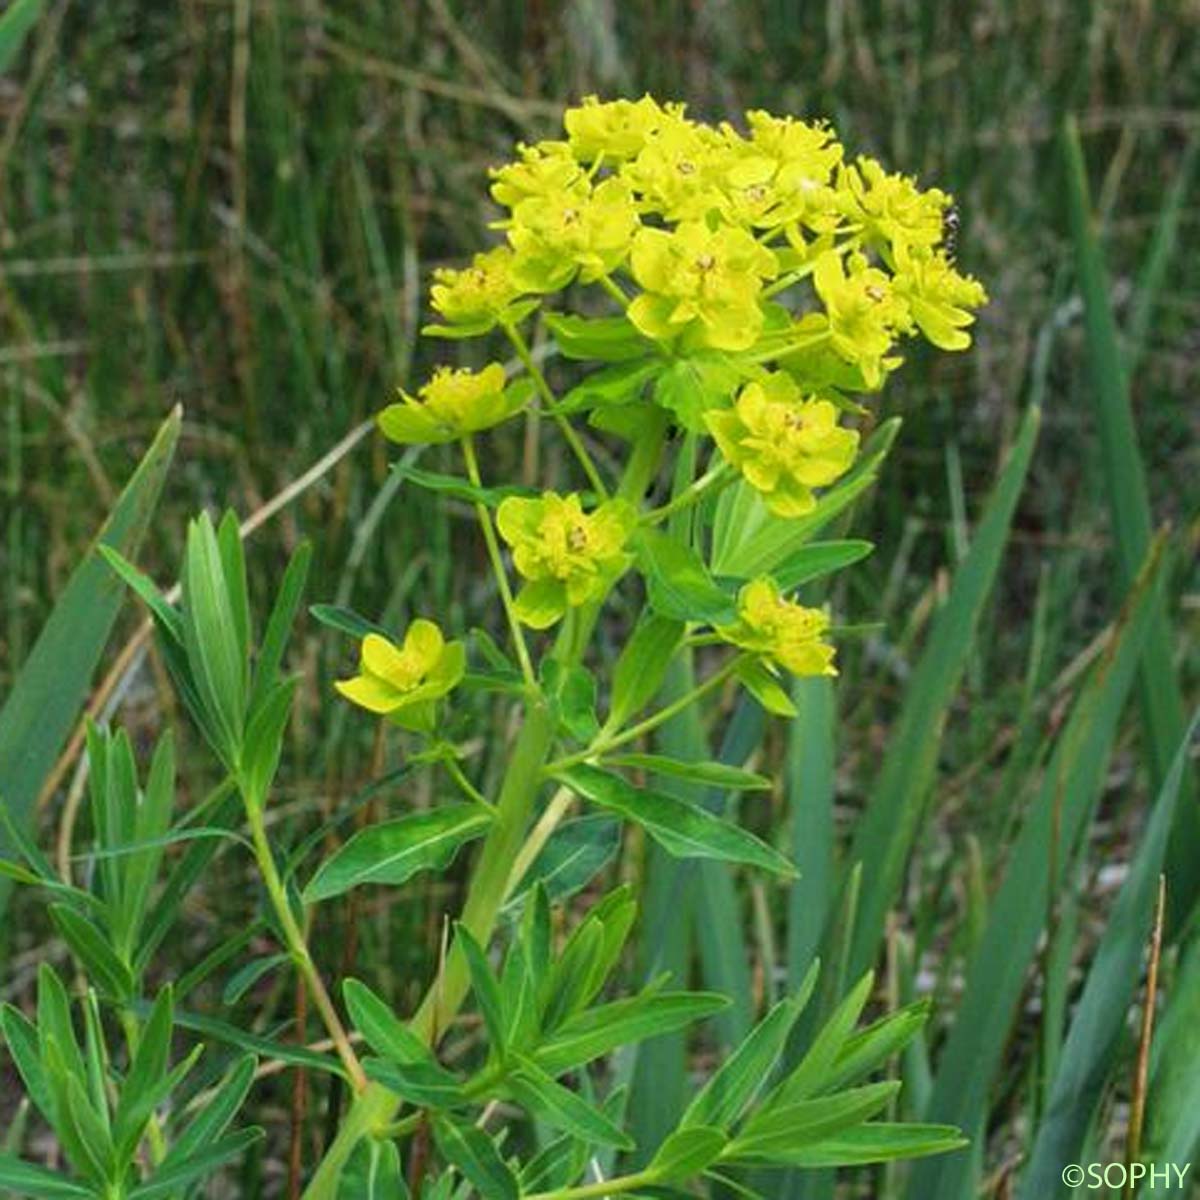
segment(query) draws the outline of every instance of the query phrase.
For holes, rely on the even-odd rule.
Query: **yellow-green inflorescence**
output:
[[[606,102],[591,97],[565,112],[562,137],[519,147],[516,159],[491,170],[491,196],[502,212],[493,224],[503,241],[477,254],[465,268],[435,270],[430,299],[438,321],[425,332],[452,340],[505,332],[525,370],[513,380],[498,361],[477,370],[439,367],[415,395],[404,393],[378,417],[383,434],[401,444],[461,443],[477,475],[470,438],[521,412],[536,390],[544,408],[555,403],[517,327],[541,308],[557,338],[563,288],[590,289],[597,300],[570,305],[575,314],[612,315],[595,356],[603,368],[594,401],[552,412],[561,424],[578,408],[613,406],[611,423],[593,413],[594,424],[635,437],[639,409],[661,408],[694,435],[713,438],[715,454],[749,485],[776,519],[803,517],[854,463],[860,439],[845,415],[863,412],[857,397],[878,391],[901,362],[903,341],[920,336],[944,351],[966,349],[975,312],[987,299],[982,285],[959,270],[944,237],[952,197],[865,157],[850,158],[828,124],[751,111],[740,125],[693,121],[683,105],[644,98]],[[556,623],[570,609],[600,598],[635,558],[639,515],[633,505],[610,500],[577,438],[572,445],[601,501],[588,510],[575,494],[505,499],[493,516],[523,584],[509,606],[510,621],[541,629]],[[461,676],[460,652],[427,622],[415,622],[401,650],[378,638],[364,643],[362,673],[340,687],[352,700],[399,721],[426,719],[434,691]],[[832,673],[825,614],[794,604],[763,578],[742,588],[737,624],[718,630],[721,637],[794,674]],[[614,380],[630,380],[628,393],[613,396]]]

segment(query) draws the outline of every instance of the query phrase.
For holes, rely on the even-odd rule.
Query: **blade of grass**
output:
[[[1145,558],[1153,533],[1147,482],[1131,402],[1127,364],[1123,360],[1102,249],[1091,212],[1085,161],[1076,124],[1068,117],[1060,130],[1060,147],[1066,178],[1066,196],[1080,289],[1084,301],[1094,412],[1099,439],[1105,486],[1116,547],[1117,579],[1127,589]],[[1150,599],[1154,613],[1139,681],[1141,716],[1157,790],[1163,787],[1185,727],[1185,709],[1172,659],[1173,641],[1162,582]],[[1168,854],[1168,876],[1171,882],[1172,912],[1176,922],[1190,911],[1200,891],[1200,812],[1195,804],[1190,775],[1186,770],[1182,786],[1183,803],[1178,806]]]
[[[882,938],[886,915],[898,895],[906,862],[919,830],[926,800],[932,786],[943,725],[972,650],[976,628],[1001,562],[1013,516],[1035,446],[1040,420],[1040,409],[1030,408],[967,554],[955,576],[948,599],[936,617],[926,647],[907,686],[907,695],[877,783],[859,826],[848,861],[863,863],[862,893],[851,943],[848,973],[852,979],[862,974],[874,961]]]
[[[0,712],[0,778],[3,782],[2,802],[14,824],[27,829],[43,779],[52,768],[72,728],[126,592],[124,586],[97,551],[98,544],[109,545],[127,557],[134,557],[158,502],[179,435],[182,415],[178,408],[167,418],[126,486],[87,555],[72,574],[24,664],[20,667],[12,690]],[[0,914],[5,910],[10,882],[0,878]],[[6,839],[0,838],[0,853],[10,854]]]
[[[1062,884],[1074,848],[1085,833],[1101,791],[1120,719],[1153,616],[1154,588],[1160,577],[1163,544],[1160,538],[1126,603],[1106,648],[1079,695],[1055,750],[1037,799],[1013,847],[1003,881],[992,902],[987,930],[967,970],[965,991],[954,1024],[938,1062],[933,1093],[925,1120],[950,1119],[970,1137],[981,1138],[989,1095],[1054,896]],[[955,1200],[974,1193],[972,1156],[964,1152],[915,1166],[908,1190],[910,1200]]]

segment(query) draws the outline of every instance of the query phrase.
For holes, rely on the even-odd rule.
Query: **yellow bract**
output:
[[[816,502],[812,489],[830,484],[846,472],[855,459],[859,438],[857,432],[838,426],[838,410],[827,400],[803,398],[797,384],[786,374],[778,372],[744,386],[731,409],[711,411],[704,418],[724,457],[761,493],[768,508],[777,515],[790,518],[811,511]]]
[[[669,105],[664,109],[647,94],[637,101],[621,100],[602,102],[595,96],[587,96],[580,106],[568,109],[564,115],[564,125],[572,151],[582,163],[592,163],[601,158],[613,164],[635,156],[666,122],[681,120],[683,105]]]
[[[389,439],[400,444],[439,444],[455,440],[498,424],[519,410],[527,398],[528,390],[518,386],[507,388],[504,367],[499,363],[491,363],[481,371],[440,367],[419,391],[419,400],[401,391],[402,402],[388,406],[378,416],[379,427]]]
[[[452,323],[491,325],[523,293],[513,274],[514,254],[508,247],[499,246],[474,257],[470,266],[461,270],[438,268],[434,273],[434,282],[431,288],[431,299],[434,309]]]
[[[822,640],[829,627],[829,618],[822,610],[805,607],[782,597],[777,586],[770,578],[763,577],[743,586],[738,599],[738,620],[736,624],[717,628],[717,632],[723,640],[759,655],[769,663],[799,676],[836,675],[834,647]]]
[[[361,645],[359,674],[350,679],[337,681],[334,685],[340,693],[354,703],[403,727],[427,732],[432,729],[436,701],[450,692],[462,678],[465,671],[465,649],[459,641],[446,642],[437,625],[425,618],[412,621],[401,647],[379,634],[367,634]]]
[[[745,230],[727,226],[712,228],[700,221],[682,223],[673,231],[643,228],[634,239],[630,265],[635,279],[646,291],[629,305],[628,318],[644,335],[659,340],[669,340],[693,330],[697,344],[725,350],[745,350],[757,340],[765,318],[759,302],[763,281],[776,273],[776,257]]]
[[[604,502],[590,514],[584,512],[577,494],[562,496],[547,491],[540,499],[506,498],[497,509],[497,526],[512,549],[515,567],[527,581],[516,598],[517,617],[534,628],[546,628],[561,618],[569,607],[575,607],[603,594],[632,558],[623,550],[637,518],[631,506],[620,500]]]

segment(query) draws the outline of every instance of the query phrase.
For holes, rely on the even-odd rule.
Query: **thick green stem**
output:
[[[524,725],[513,748],[496,806],[496,818],[486,838],[472,877],[462,921],[478,940],[487,942],[508,891],[514,862],[521,858],[527,827],[553,740],[553,722],[541,698],[528,699]],[[355,1098],[335,1138],[304,1193],[304,1200],[335,1200],[341,1172],[352,1151],[363,1137],[384,1134],[394,1122],[402,1101],[381,1085],[370,1083]],[[431,1045],[444,1031],[468,992],[469,974],[460,951],[453,949],[412,1022],[411,1029]],[[618,493],[637,504],[657,471],[665,435],[664,419],[636,442]],[[566,655],[569,640],[577,657],[590,638],[601,604],[596,600],[576,613],[574,638],[561,640],[557,650]]]

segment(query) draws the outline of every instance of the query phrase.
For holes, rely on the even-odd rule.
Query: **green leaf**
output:
[[[336,1057],[246,1031],[229,1023],[201,1014],[177,1011],[175,1015],[175,1026],[196,1032],[214,1040],[249,1051],[265,1058],[277,1059],[287,1064],[344,1076],[344,1070]]]
[[[1076,700],[1045,771],[1040,792],[1030,805],[1025,823],[1009,851],[1005,875],[991,902],[987,926],[967,966],[964,994],[941,1054],[927,1115],[957,1122],[971,1137],[982,1124],[995,1075],[1009,1044],[1009,1031],[1027,984],[1029,966],[1035,959],[1052,897],[1057,895],[1075,855],[1070,853],[1088,824],[1102,790],[1121,715],[1135,674],[1153,608],[1147,602],[1157,578],[1161,556],[1153,553],[1101,656]],[[923,1165],[914,1170],[909,1195],[918,1200],[960,1196],[973,1170],[970,1155]],[[1049,863],[1046,847],[1056,843],[1065,849]]]
[[[508,1024],[499,983],[484,951],[466,926],[460,922],[456,924],[455,931],[456,939],[466,958],[471,980],[471,986],[488,1034],[490,1049],[502,1056],[506,1049]]]
[[[880,1067],[906,1047],[925,1025],[929,1017],[931,1002],[924,998],[882,1018],[862,1031],[847,1038],[837,1053],[823,1087],[829,1089],[841,1088]]]
[[[402,1063],[368,1058],[363,1063],[363,1069],[368,1078],[382,1085],[399,1097],[418,1107],[437,1109],[460,1107],[468,1103],[470,1098],[457,1078],[430,1058],[425,1061],[411,1061]]]
[[[122,493],[89,552],[69,578],[0,709],[0,780],[4,781],[0,804],[15,827],[28,830],[36,797],[75,724],[123,598],[123,588],[99,554],[100,545],[112,546],[129,555],[135,554],[155,508],[179,437],[181,414],[177,408],[166,421]],[[17,9],[10,8],[3,19],[6,23],[19,21],[12,13],[32,11],[27,0]],[[0,880],[0,913],[5,907],[9,889],[8,880]],[[0,857],[5,853],[7,838],[0,840]]]
[[[657,614],[679,621],[691,621],[717,625],[732,623],[737,618],[733,599],[712,578],[696,553],[680,540],[658,530],[642,529],[637,536],[639,564],[646,579],[649,603]]]
[[[969,1145],[956,1127],[946,1125],[869,1122],[813,1144],[799,1146],[784,1156],[772,1156],[772,1162],[809,1169],[864,1165],[943,1154]]]
[[[7,71],[16,58],[27,36],[40,17],[44,6],[44,0],[14,0],[0,16],[0,73]]]
[[[844,540],[842,541],[814,542],[799,548],[772,569],[771,574],[781,591],[789,592],[808,582],[844,568],[867,557],[874,549],[873,543],[862,540]]]
[[[910,851],[917,835],[936,768],[942,730],[975,641],[975,633],[1001,564],[1011,522],[1035,447],[1040,420],[1039,409],[1028,410],[968,552],[955,573],[948,598],[936,616],[925,648],[906,689],[906,697],[889,743],[882,770],[858,823],[849,861],[862,863],[863,888],[852,936],[847,971],[856,977],[873,962],[882,939],[887,911],[895,904]]]
[[[0,1027],[13,1062],[30,1097],[37,1108],[48,1121],[52,1120],[52,1104],[42,1064],[38,1030],[20,1011],[10,1004],[4,1004],[0,1011]]]
[[[113,1133],[118,1159],[126,1163],[135,1149],[158,1098],[158,1088],[167,1072],[173,1022],[173,992],[169,983],[160,992],[141,1031],[136,1051],[122,1085],[115,1117]]]
[[[434,1138],[440,1152],[478,1191],[483,1200],[518,1200],[519,1190],[516,1178],[500,1156],[493,1141],[481,1130],[473,1126],[460,1124],[440,1114],[435,1114],[433,1121]]]
[[[542,665],[541,672],[544,689],[552,699],[560,722],[565,732],[580,743],[589,743],[599,728],[596,716],[596,682],[592,673],[582,666],[564,667],[556,658],[547,658]]]
[[[298,680],[294,678],[276,683],[266,692],[257,709],[252,712],[247,724],[241,756],[241,775],[245,794],[249,803],[259,808],[265,805],[278,767],[285,733]]]
[[[310,904],[339,895],[354,887],[369,883],[398,886],[422,870],[444,870],[462,844],[481,835],[491,822],[492,814],[480,805],[450,804],[368,827],[356,834],[319,868],[304,890],[303,901]]]
[[[672,414],[687,431],[704,434],[707,430],[703,417],[707,411],[727,404],[746,372],[719,351],[689,355],[673,361],[655,380],[654,401]]]
[[[285,649],[294,624],[305,585],[312,556],[312,543],[304,539],[293,553],[275,594],[275,599],[262,641],[255,660],[254,677],[249,703],[250,712],[256,712],[278,678]]]
[[[58,931],[80,962],[89,978],[108,995],[117,1000],[127,999],[134,992],[134,980],[128,966],[122,962],[94,924],[64,904],[50,905],[49,913]]]
[[[545,323],[553,335],[560,353],[570,359],[610,362],[620,362],[643,357],[649,348],[647,342],[626,317],[586,318],[572,314],[546,313]]]
[[[429,491],[475,504],[481,503],[490,508],[494,508],[504,499],[510,496],[533,497],[537,495],[536,491],[527,487],[511,486],[480,487],[461,477],[422,470],[412,465],[394,468],[403,478]]]
[[[60,1174],[21,1160],[12,1155],[0,1153],[0,1189],[12,1191],[18,1196],[32,1200],[70,1200],[95,1197],[96,1193],[92,1189],[64,1178]],[[4,26],[0,23],[0,36]]]
[[[211,1097],[187,1127],[174,1140],[162,1165],[166,1167],[191,1161],[202,1151],[217,1141],[239,1111],[253,1082],[257,1061],[255,1054],[248,1054],[239,1058],[212,1093]]]
[[[192,1153],[185,1159],[178,1158],[172,1153],[164,1160],[151,1179],[126,1193],[128,1200],[154,1200],[177,1193],[196,1181],[212,1174],[227,1163],[239,1157],[252,1145],[262,1138],[264,1132],[255,1126],[235,1132]]]
[[[686,762],[662,755],[628,753],[606,756],[604,760],[608,765],[638,770],[729,790],[769,790],[773,784],[768,777],[717,761]]]
[[[701,1125],[676,1130],[661,1145],[646,1169],[656,1177],[656,1182],[684,1181],[701,1172],[718,1159],[729,1141],[723,1130]]]
[[[871,994],[874,982],[873,972],[868,971],[841,1001],[815,1038],[801,1061],[765,1103],[769,1105],[791,1105],[832,1087],[834,1064],[854,1029]]]
[[[532,862],[521,883],[527,887],[540,882],[552,901],[560,901],[573,895],[590,882],[615,856],[620,844],[621,823],[608,814],[594,814],[563,823]]]
[[[681,1128],[705,1126],[727,1129],[737,1120],[766,1083],[783,1053],[789,1035],[808,997],[801,994],[782,1000],[770,1011],[695,1097],[685,1111],[680,1123]]]
[[[1089,369],[1094,386],[1084,390],[1093,407],[1103,467],[1103,492],[1108,504],[1115,549],[1117,587],[1131,587],[1151,546],[1153,525],[1146,472],[1121,343],[1112,305],[1110,284],[1088,194],[1087,169],[1076,124],[1068,115],[1060,130],[1060,146],[1065,168],[1066,204],[1075,251],[1076,268],[1084,304]],[[1142,725],[1155,787],[1162,788],[1185,729],[1186,713],[1174,656],[1175,639],[1164,593],[1156,589],[1151,599],[1152,613],[1138,683]],[[1179,920],[1191,912],[1200,892],[1200,869],[1196,862],[1200,843],[1200,816],[1190,779],[1183,782],[1184,803],[1179,806],[1168,853],[1171,911]]]
[[[558,777],[580,795],[641,825],[673,856],[685,858],[696,857],[743,863],[786,876],[794,875],[794,868],[784,856],[745,830],[716,816],[709,811],[662,792],[636,788],[620,777],[593,767],[577,766],[560,772]]]
[[[890,1080],[817,1098],[785,1103],[768,1103],[747,1122],[730,1148],[729,1158],[788,1162],[795,1149],[837,1135],[877,1114],[891,1102],[901,1087],[900,1080]]]
[[[619,728],[645,707],[661,688],[668,666],[684,634],[684,621],[647,611],[642,616],[616,662],[613,672],[611,701],[605,728],[611,730]]]
[[[309,607],[309,613],[321,624],[359,640],[372,632],[391,640],[391,634],[383,627],[367,619],[348,607],[330,604],[314,604]]]
[[[255,958],[243,965],[228,979],[222,992],[222,1005],[235,1006],[249,990],[262,978],[279,967],[290,962],[290,956],[284,952]]]
[[[564,395],[554,411],[567,415],[601,405],[615,405],[626,404],[639,398],[646,384],[664,370],[664,361],[656,356],[617,363],[591,374]]]
[[[365,984],[349,977],[342,984],[343,996],[353,1024],[374,1051],[383,1058],[403,1064],[433,1061],[429,1048],[394,1012],[391,1007]]]
[[[727,1007],[728,1001],[724,996],[708,993],[679,992],[675,993],[651,992],[598,1006],[573,1016],[543,1042],[531,1056],[542,1069],[555,1076],[591,1061],[619,1047],[680,1029]]]
[[[1189,749],[1200,720],[1200,713],[1193,716],[1158,799],[1127,877],[1114,904],[1076,1007],[1051,1088],[1049,1105],[1043,1115],[1021,1188],[1022,1200],[1035,1200],[1051,1191],[1062,1170],[1061,1164],[1081,1160],[1094,1116],[1115,1063],[1119,1061],[1119,1047],[1137,991],[1145,948],[1151,929],[1159,882]]]
[[[399,1152],[394,1142],[373,1138],[364,1138],[354,1150],[342,1171],[337,1190],[337,1200],[407,1200],[409,1195],[402,1171]]]
[[[539,1116],[552,1127],[573,1135],[590,1144],[609,1145],[624,1149],[633,1149],[633,1141],[601,1111],[575,1092],[560,1084],[530,1059],[516,1055],[517,1072],[507,1080],[508,1086],[519,1103],[529,1111]]]
[[[769,714],[786,718],[791,718],[797,715],[796,707],[774,674],[759,660],[749,659],[738,665],[735,673],[738,680]]]

